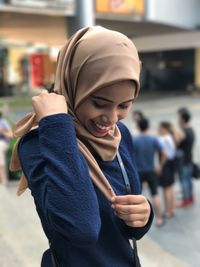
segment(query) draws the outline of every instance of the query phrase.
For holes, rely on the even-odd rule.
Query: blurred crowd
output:
[[[173,125],[170,121],[161,121],[157,127],[157,133],[152,135],[149,119],[139,110],[133,111],[133,119],[135,127],[135,130],[133,134],[133,141],[135,157],[137,167],[142,186],[146,183],[152,198],[152,203],[155,211],[156,219],[156,225],[159,227],[163,225],[166,221],[166,219],[172,218],[175,214],[176,208],[183,208],[192,206],[195,202],[193,186],[194,169],[193,150],[195,139],[195,133],[191,123],[191,114],[187,107],[182,107],[177,112],[177,124]],[[177,201],[178,197],[177,197],[174,189],[175,181],[179,182],[181,190],[181,200]],[[157,190],[161,188],[163,199],[161,202],[159,191]],[[164,210],[160,208],[162,201],[164,204]]]

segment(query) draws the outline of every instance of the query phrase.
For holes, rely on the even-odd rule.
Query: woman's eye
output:
[[[95,101],[93,101],[93,104],[95,107],[100,109],[105,107],[105,104],[101,104]]]
[[[127,109],[131,106],[133,106],[131,105],[135,102],[132,101],[131,102],[123,103],[119,105],[119,108],[122,109]]]
[[[125,104],[127,105],[122,104],[118,106],[121,108],[119,109],[128,109],[129,105]]]

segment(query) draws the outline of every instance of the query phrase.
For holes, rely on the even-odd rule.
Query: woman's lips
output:
[[[96,132],[100,134],[106,134],[111,130],[112,126],[106,126],[96,122],[92,121],[92,124],[93,128],[95,131]]]

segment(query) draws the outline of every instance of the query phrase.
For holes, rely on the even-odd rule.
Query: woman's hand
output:
[[[117,216],[123,220],[128,226],[133,227],[142,227],[146,225],[148,221],[150,216],[151,208],[149,203],[146,198],[142,195],[127,195],[123,196],[117,196],[113,197],[112,206]]]
[[[68,111],[66,101],[63,95],[58,95],[54,93],[48,93],[48,91],[43,89],[39,96],[34,96],[32,99],[32,104],[37,117],[37,120],[38,122],[43,118],[50,115],[61,113],[67,113]]]

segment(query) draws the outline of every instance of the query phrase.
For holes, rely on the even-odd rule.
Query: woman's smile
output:
[[[100,123],[93,121],[95,120],[90,120],[91,124],[91,126],[93,130],[96,134],[101,135],[101,136],[104,135],[108,134],[112,127],[112,125],[108,126],[106,126]]]

